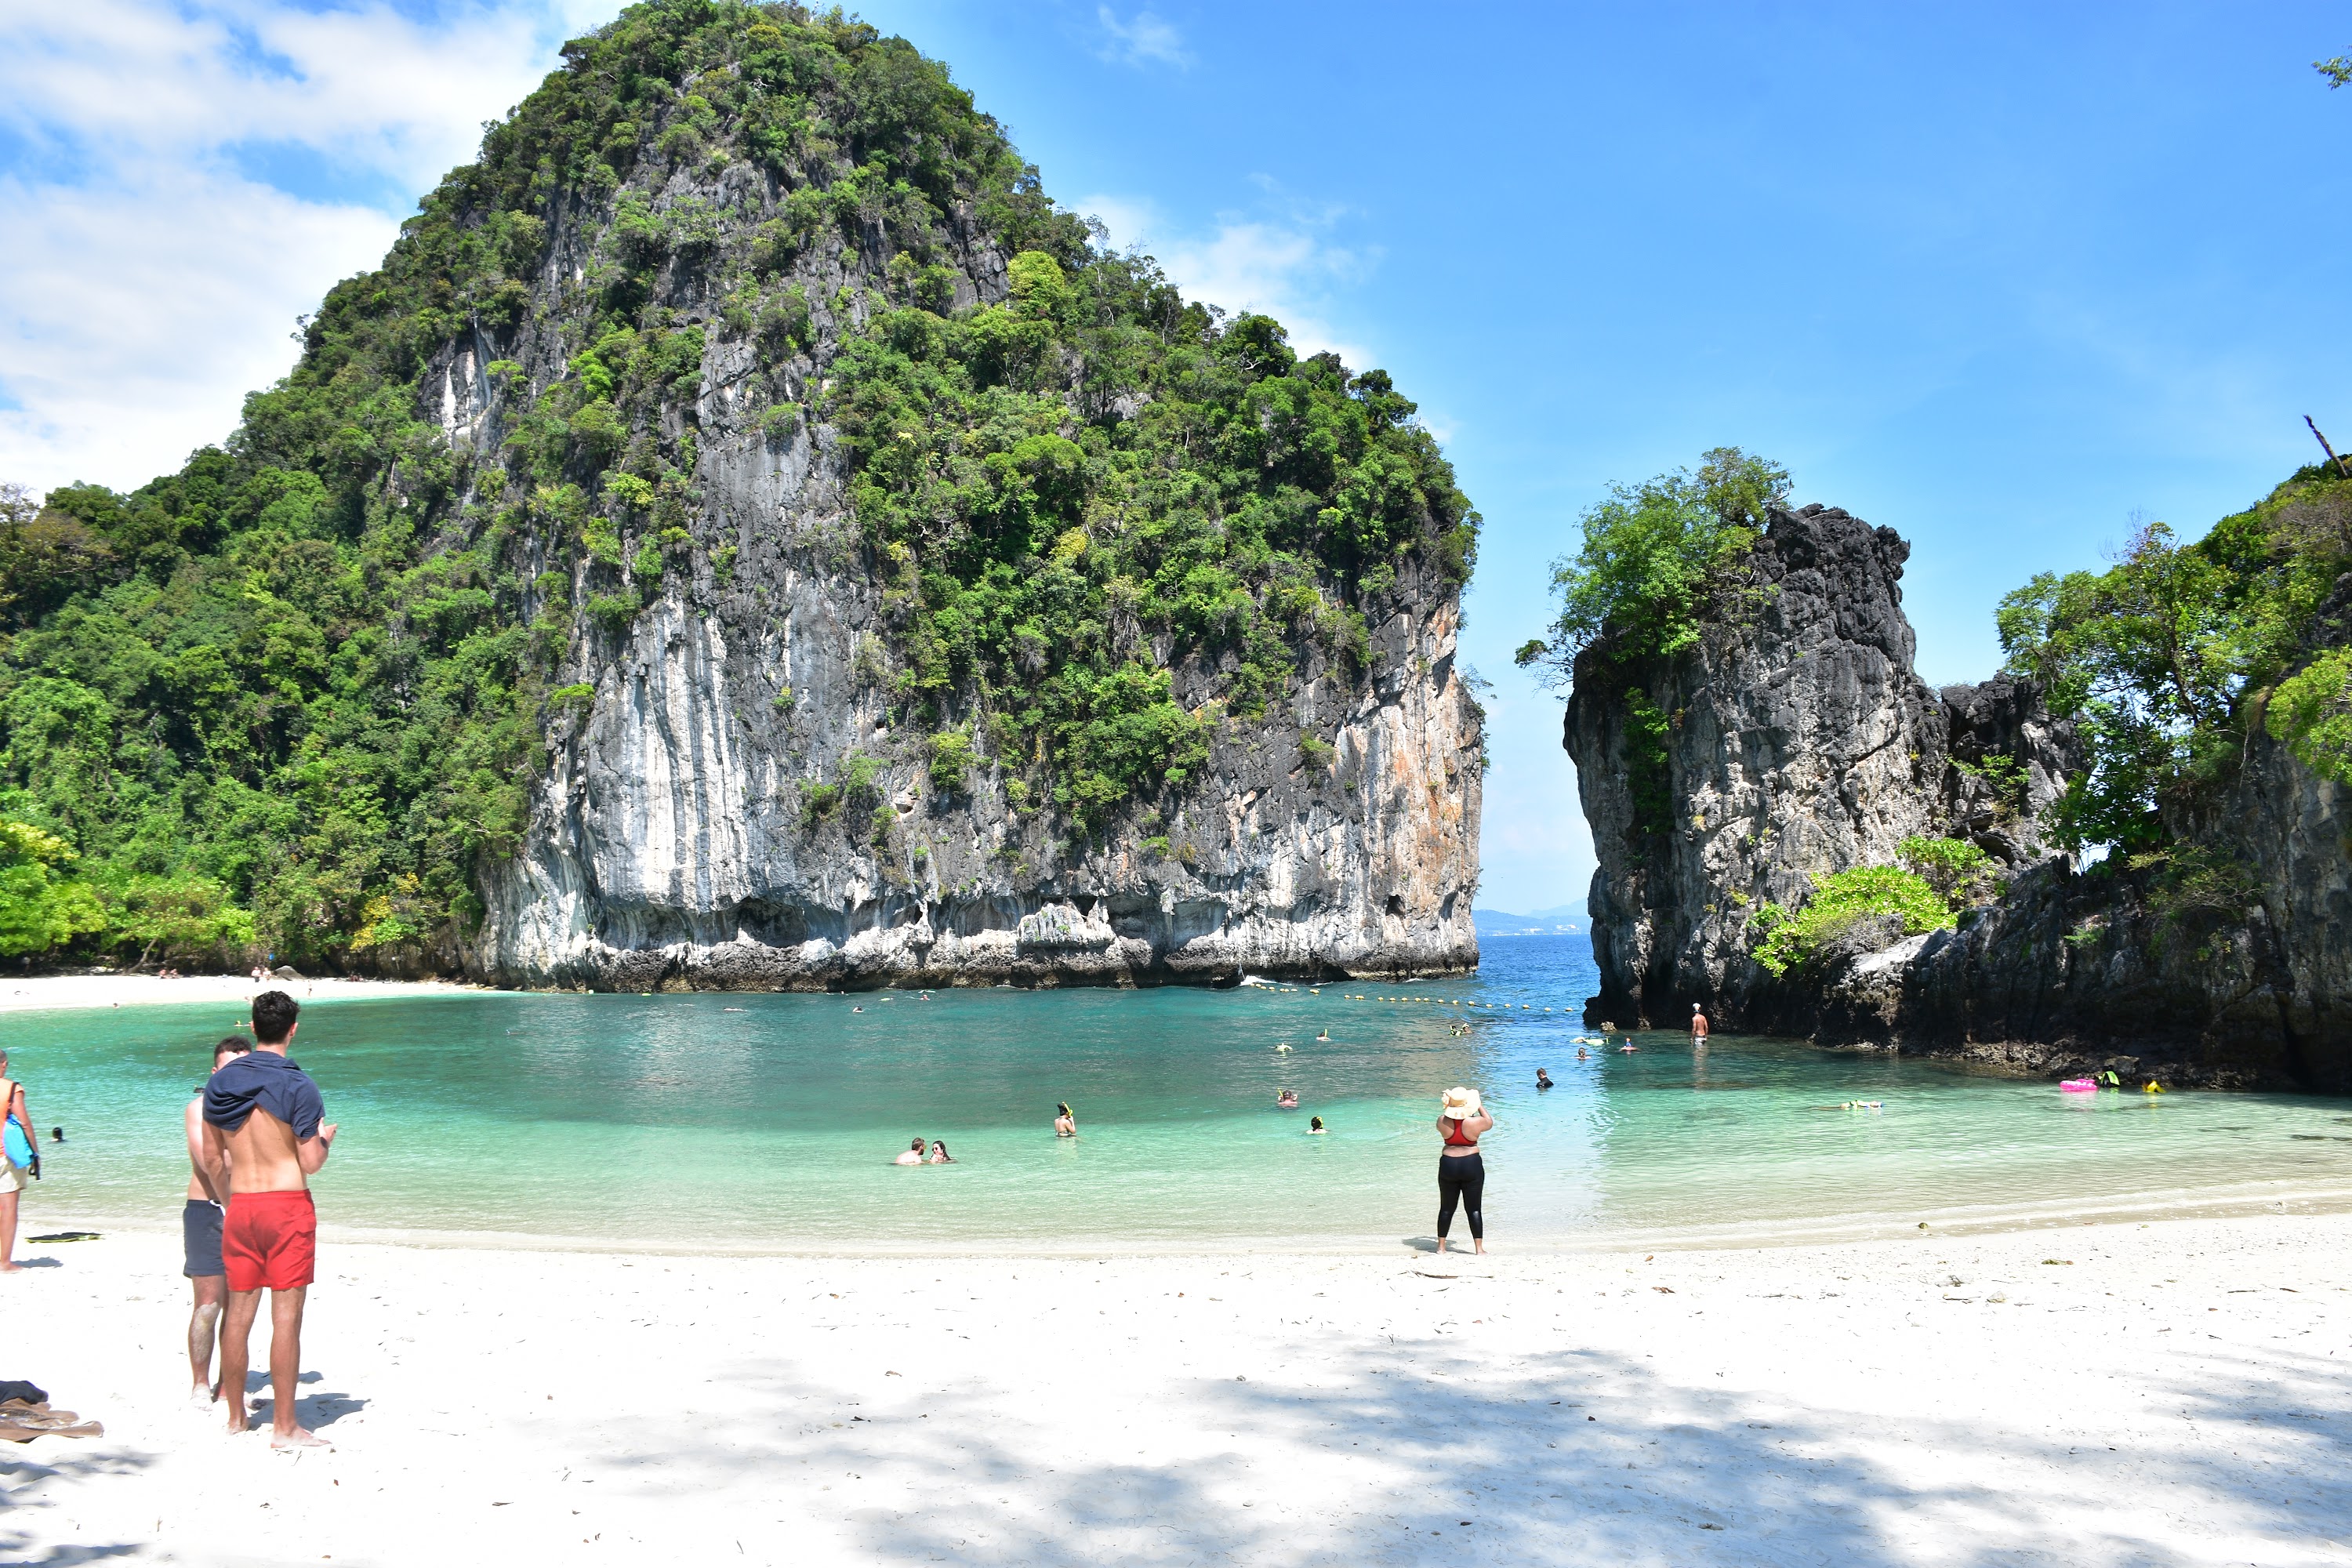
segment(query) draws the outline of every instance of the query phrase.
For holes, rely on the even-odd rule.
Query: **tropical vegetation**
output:
[[[716,0],[656,0],[565,47],[565,62],[424,200],[380,268],[340,283],[302,326],[300,359],[284,381],[248,398],[234,436],[131,494],[79,484],[0,503],[0,951],[195,956],[259,946],[299,964],[379,963],[443,945],[481,920],[484,872],[521,844],[535,779],[595,700],[591,679],[665,596],[700,614],[758,616],[737,575],[743,534],[702,503],[703,446],[749,430],[779,453],[822,437],[847,479],[847,526],[811,542],[824,569],[877,584],[885,616],[856,657],[929,791],[949,795],[992,778],[1046,831],[1083,837],[1187,784],[1220,725],[1255,717],[1309,665],[1357,678],[1369,657],[1365,615],[1408,578],[1459,584],[1472,569],[1478,523],[1434,442],[1386,374],[1295,352],[1278,322],[1185,300],[1146,257],[1120,253],[1045,195],[1003,132],[935,60],[839,13]],[[803,831],[887,834],[872,756],[804,757]],[[500,446],[452,438],[465,352]],[[1004,270],[975,280],[961,268],[977,234]],[[722,412],[710,378],[720,360],[746,366]],[[1212,682],[1181,700],[1175,677],[1189,668]]]

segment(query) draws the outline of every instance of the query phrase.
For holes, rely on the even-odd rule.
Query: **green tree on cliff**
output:
[[[1525,643],[1514,655],[1517,665],[1537,669],[1556,685],[1570,682],[1577,654],[1602,643],[1618,664],[1677,653],[1697,642],[1709,594],[1752,548],[1772,508],[1787,500],[1790,475],[1777,465],[1732,447],[1706,452],[1697,470],[1676,469],[1638,484],[1612,486],[1608,497],[1581,514],[1580,548],[1552,563],[1552,585],[1559,609],[1547,637]]]

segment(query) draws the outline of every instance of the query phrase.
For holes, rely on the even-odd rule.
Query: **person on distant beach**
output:
[[[19,1205],[27,1174],[39,1175],[39,1155],[23,1087],[7,1076],[8,1059],[5,1050],[0,1050],[0,1274],[22,1271],[13,1256],[17,1227]]]
[[[1709,1033],[1709,1025],[1699,1003],[1694,1003],[1692,1018],[1689,1028],[1694,1047],[1705,1048]]]
[[[1482,1198],[1485,1172],[1477,1140],[1495,1124],[1492,1116],[1485,1111],[1477,1090],[1458,1087],[1444,1094],[1436,1125],[1444,1142],[1439,1172],[1440,1207],[1437,1226],[1437,1251],[1443,1255],[1457,1203],[1463,1207],[1478,1254],[1484,1254]]]
[[[1310,1124],[1307,1130],[1308,1133],[1314,1135],[1327,1134],[1328,1131],[1321,1117],[1318,1115],[1310,1117]]]
[[[203,1117],[203,1088],[199,1088],[184,1112],[184,1130],[192,1174],[186,1187],[183,1214],[184,1274],[192,1286],[193,1302],[187,1341],[192,1376],[191,1403],[206,1407],[220,1396],[211,1378],[219,1322],[227,1294],[221,1239],[229,1188],[215,1184]],[[220,1040],[212,1050],[213,1070],[253,1048],[250,1040],[234,1034]]]
[[[894,1164],[903,1166],[923,1165],[927,1142],[921,1135],[912,1139],[909,1149],[898,1154],[893,1161]]]
[[[943,1141],[936,1140],[931,1143],[929,1155],[927,1162],[932,1164],[956,1163],[949,1152]]]
[[[1300,1103],[1294,1090],[1284,1089],[1278,1093],[1276,1104],[1278,1109],[1297,1109]]]
[[[232,1434],[247,1431],[246,1382],[251,1331],[265,1289],[270,1293],[274,1449],[332,1447],[299,1426],[296,1416],[301,1330],[307,1290],[315,1279],[316,1215],[307,1180],[326,1163],[339,1127],[323,1120],[323,1103],[315,1082],[287,1054],[298,1025],[299,1004],[281,989],[257,994],[251,1008],[256,1047],[226,1062],[207,1083],[204,1102],[207,1163],[215,1188],[229,1192],[221,1248],[228,1296],[219,1337],[220,1383]]]
[[[1554,1084],[1546,1068],[1538,1068],[1537,1071],[1536,1087],[1540,1090],[1548,1090],[1553,1088]],[[1584,1055],[1580,1047],[1580,1058]]]

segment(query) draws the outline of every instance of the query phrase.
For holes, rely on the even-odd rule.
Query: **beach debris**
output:
[[[2041,1262],[2044,1266],[2072,1266],[2074,1260],[2052,1258],[2046,1258]]]

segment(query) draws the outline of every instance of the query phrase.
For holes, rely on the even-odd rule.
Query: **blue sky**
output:
[[[1991,605],[2033,571],[2094,565],[2139,511],[2196,532],[2315,454],[2303,415],[2352,444],[2352,381],[2331,324],[2344,315],[2352,91],[2331,93],[2309,62],[2352,49],[2352,7],[2337,5],[1929,7],[1871,5],[989,5],[905,0],[862,13],[945,59],[1041,168],[1049,191],[1156,253],[1190,292],[1282,315],[1303,342],[1390,369],[1440,435],[1487,521],[1467,653],[1494,683],[1484,906],[1520,910],[1580,900],[1591,860],[1558,735],[1559,703],[1510,668],[1507,651],[1545,623],[1544,570],[1600,491],[1736,443],[1788,465],[1800,498],[1843,506],[1914,541],[1906,597],[1931,682],[1981,678],[1996,665]],[[0,7],[0,225],[18,238],[0,258],[0,477],[136,483],[230,427],[240,394],[285,368],[291,317],[381,251],[408,203],[550,64],[562,36],[612,11],[597,5],[347,6],[89,0],[71,7]]]

